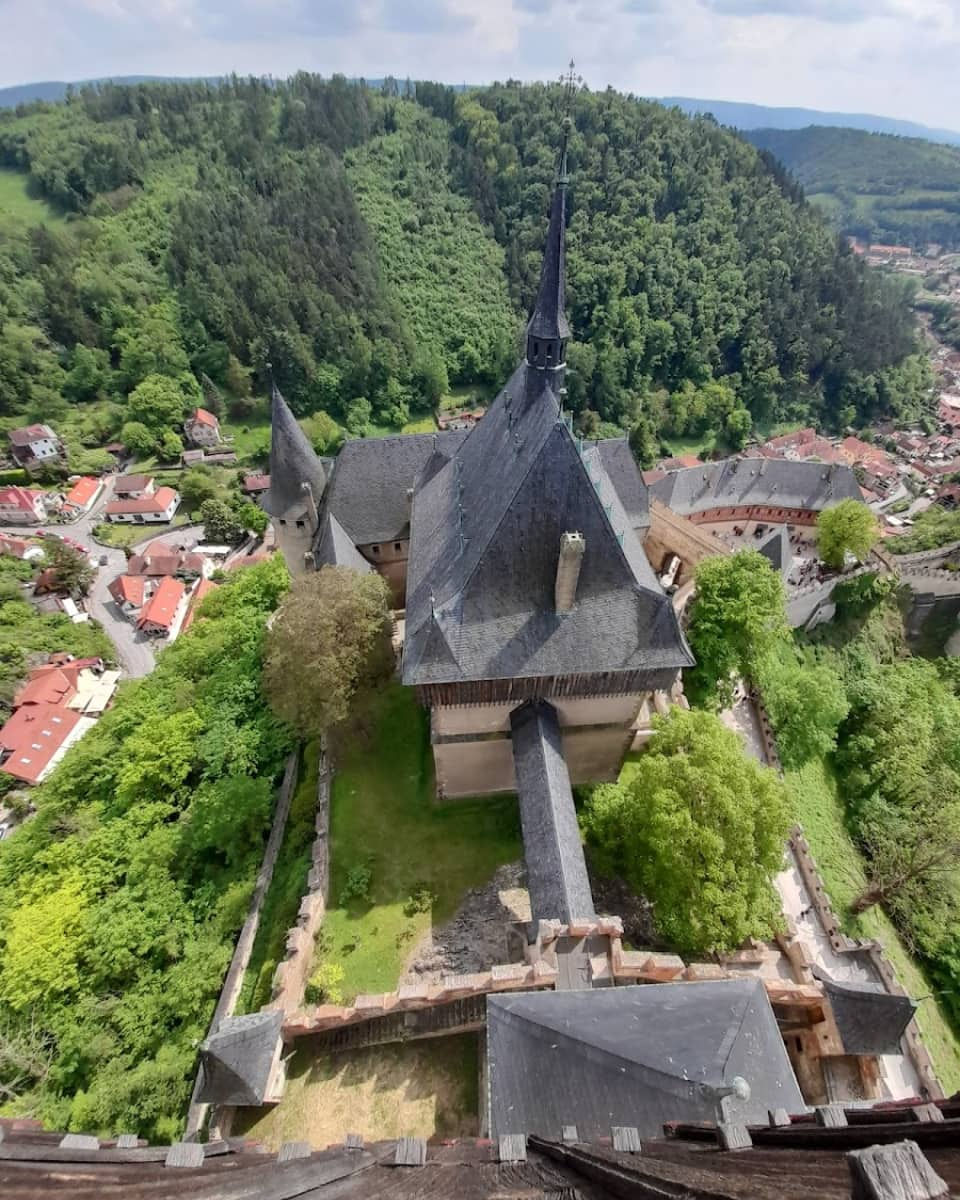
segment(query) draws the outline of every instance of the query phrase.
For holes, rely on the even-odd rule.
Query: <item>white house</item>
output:
[[[193,446],[202,447],[218,445],[221,440],[219,421],[215,415],[207,410],[197,407],[184,423],[184,432],[187,439]]]
[[[35,424],[10,431],[8,435],[11,455],[19,465],[29,468],[57,458],[63,453],[62,444],[55,432],[48,424]]]
[[[0,523],[26,524],[35,524],[46,521],[45,493],[24,488],[17,485],[0,487]]]
[[[167,523],[172,520],[180,501],[179,493],[170,487],[163,486],[147,494],[132,498],[111,500],[106,506],[104,512],[108,521],[116,523]]]

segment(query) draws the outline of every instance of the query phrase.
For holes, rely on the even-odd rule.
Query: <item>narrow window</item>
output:
[[[371,548],[371,553],[376,556],[380,553],[380,545],[373,545]]]
[[[394,551],[398,553],[402,551],[402,547],[401,543],[396,542],[394,545]]]
[[[305,525],[305,521],[302,519],[296,519],[296,527],[299,529],[303,529]]]

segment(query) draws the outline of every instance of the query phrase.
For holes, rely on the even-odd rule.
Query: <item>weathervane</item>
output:
[[[563,116],[561,124],[562,130],[558,175],[558,183],[565,186],[569,180],[567,165],[567,149],[570,131],[573,126],[572,110],[576,94],[583,85],[583,77],[575,73],[575,64],[572,58],[567,71],[560,77],[560,82],[563,88]]]

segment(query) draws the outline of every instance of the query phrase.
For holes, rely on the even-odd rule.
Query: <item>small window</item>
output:
[[[380,545],[372,545],[371,548],[371,553],[374,555],[379,555],[380,551]]]
[[[280,517],[279,522],[279,523],[282,527],[286,525],[286,520]]]
[[[296,519],[296,529],[303,529],[305,526],[305,521],[302,519]]]
[[[535,340],[533,344],[534,357],[535,361],[539,359],[539,342]]]
[[[398,542],[394,542],[394,551],[398,553],[402,551],[402,544]]]

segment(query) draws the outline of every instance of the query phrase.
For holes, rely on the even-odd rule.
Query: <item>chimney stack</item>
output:
[[[585,550],[585,539],[581,533],[568,531],[561,535],[555,586],[555,608],[558,615],[569,613],[574,608],[578,582]]]

